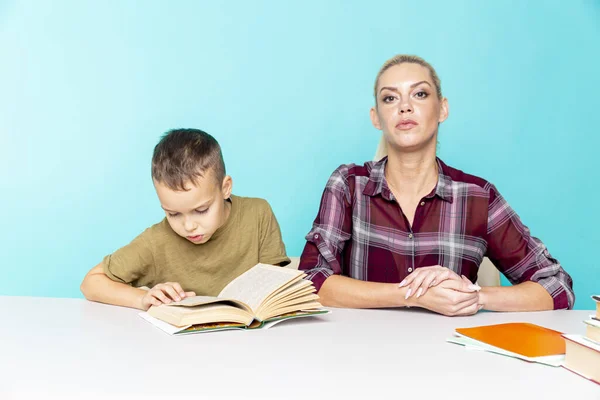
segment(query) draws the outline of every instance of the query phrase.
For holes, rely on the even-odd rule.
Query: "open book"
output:
[[[263,264],[258,264],[229,283],[216,297],[202,296],[189,297],[177,302],[151,307],[147,313],[141,313],[142,317],[169,334],[195,333],[228,329],[254,329],[266,327],[282,320],[327,313],[318,301],[319,298],[311,281],[302,279],[306,276],[303,271]]]

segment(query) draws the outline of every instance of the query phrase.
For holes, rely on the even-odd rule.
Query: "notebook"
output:
[[[468,348],[487,351],[494,353],[552,366],[560,366],[564,360],[565,350],[565,341],[561,333],[541,326],[529,323],[506,323],[500,324],[456,329],[455,337],[448,339],[449,342],[462,345]]]

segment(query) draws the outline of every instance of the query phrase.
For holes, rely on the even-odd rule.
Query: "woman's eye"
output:
[[[386,97],[382,97],[384,98],[382,99],[384,103],[389,103],[393,101],[394,99],[394,97],[392,96],[384,96]]]
[[[422,99],[426,98],[428,95],[426,92],[422,91],[418,92],[415,95],[417,98]]]
[[[207,209],[201,210],[194,210],[199,214],[204,214],[208,211],[208,207]]]
[[[179,215],[179,213],[168,213],[168,216],[173,217],[175,217]]]

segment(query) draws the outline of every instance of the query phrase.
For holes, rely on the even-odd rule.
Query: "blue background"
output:
[[[236,195],[267,197],[278,217],[289,255],[299,255],[318,208],[321,193],[329,174],[340,164],[372,159],[380,136],[368,118],[374,78],[383,61],[398,53],[418,54],[435,65],[450,103],[450,118],[441,126],[439,154],[446,163],[492,181],[526,223],[574,278],[578,309],[592,309],[591,294],[600,292],[598,213],[598,96],[600,92],[600,3],[596,1],[492,1],[312,1],[281,2],[117,1],[0,1],[0,208],[3,212],[0,234],[0,294],[79,297],[79,285],[85,273],[108,254],[163,217],[149,176],[152,149],[163,131],[181,126],[205,129],[220,141]]]

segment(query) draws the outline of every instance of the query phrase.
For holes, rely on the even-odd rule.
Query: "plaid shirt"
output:
[[[448,166],[438,159],[439,173],[438,182],[433,191],[419,202],[411,228],[389,188],[384,174],[387,157],[378,162],[366,162],[364,166],[342,165],[332,174],[323,193],[319,212],[309,233],[299,266],[319,290],[325,279],[334,273],[365,281],[397,283],[417,268],[438,265],[446,267],[476,282],[478,270],[484,256],[488,257],[512,284],[528,281],[536,282],[543,286],[553,298],[555,309],[573,308],[574,300],[571,278],[549,253],[545,245],[532,235],[493,185],[484,180]]]

